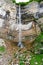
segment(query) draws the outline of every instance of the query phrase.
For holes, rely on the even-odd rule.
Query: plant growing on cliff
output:
[[[12,2],[18,4],[23,5],[23,6],[28,4],[29,3],[33,1],[39,2],[43,1],[43,0],[29,0],[26,2],[22,2],[16,3],[16,0],[12,0]]]
[[[34,42],[33,48],[33,52],[36,54],[43,54],[43,48],[42,50],[43,46],[43,32],[41,32],[36,38]]]

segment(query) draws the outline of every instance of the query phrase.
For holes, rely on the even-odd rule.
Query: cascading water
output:
[[[21,8],[19,4],[19,41],[18,45],[21,49],[22,48],[24,47],[22,43],[22,35],[21,24],[22,26],[21,21]]]

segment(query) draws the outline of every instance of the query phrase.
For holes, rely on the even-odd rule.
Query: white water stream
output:
[[[21,24],[22,26],[21,21],[21,8],[19,4],[19,41],[18,45],[21,49],[22,48],[24,47],[22,43],[22,33]]]

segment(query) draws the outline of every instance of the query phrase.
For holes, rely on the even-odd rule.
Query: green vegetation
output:
[[[39,42],[43,41],[43,32],[41,32],[37,37],[35,40],[35,42],[41,43]]]
[[[37,36],[34,42],[33,48],[33,52],[36,54],[43,54],[43,33],[39,33],[41,34]]]
[[[25,65],[23,61],[21,61],[20,60],[19,65]]]
[[[0,52],[5,52],[5,47],[4,46],[0,46]]]
[[[43,49],[40,48],[43,48],[43,32],[41,32],[36,38],[34,44],[34,48],[33,49],[34,51],[33,52],[35,53],[31,53],[31,56],[30,65],[43,65]]]
[[[30,1],[35,1],[39,2],[43,1],[43,0],[32,0]]]
[[[32,56],[30,61],[30,65],[43,65],[43,54],[38,54],[40,55],[34,55]]]
[[[33,1],[35,1],[39,2],[43,1],[43,0],[31,0],[27,2],[22,2],[16,3],[16,0],[12,0],[13,3],[19,4],[23,6],[27,5],[28,4]]]
[[[12,0],[12,2],[17,4],[18,5],[19,4],[23,6],[27,5],[29,2],[30,2],[32,1],[27,2],[22,2],[16,3],[16,1],[14,0]]]

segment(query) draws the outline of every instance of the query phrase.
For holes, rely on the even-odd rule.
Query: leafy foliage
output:
[[[25,65],[23,61],[21,61],[20,60],[19,65]]]
[[[35,41],[34,40],[33,51],[35,54],[43,54],[42,50],[43,51],[42,47],[43,49],[43,44],[42,46],[43,42],[43,33],[40,33],[39,37],[38,35]]]
[[[41,55],[34,55],[32,56],[30,61],[30,65],[43,65],[43,54],[39,54]]]
[[[16,0],[12,0],[13,3],[19,4],[23,6],[27,5],[28,4],[33,1],[35,1],[39,2],[43,1],[43,0],[31,0],[27,2],[22,2],[16,3]]]
[[[38,37],[34,40],[39,43],[42,41],[43,41],[43,33],[42,31],[39,35],[40,36],[36,36]]]
[[[0,46],[0,52],[4,52],[5,51],[5,47],[4,46]]]

